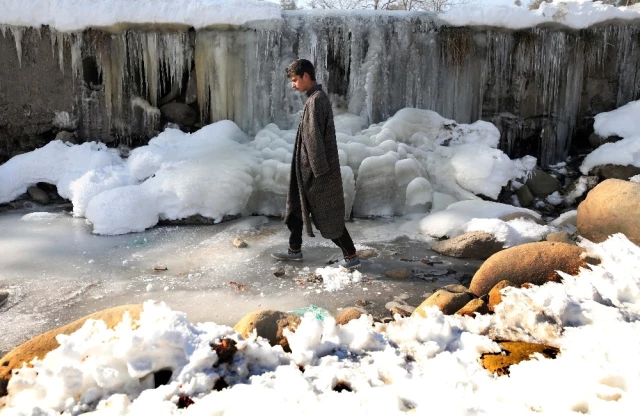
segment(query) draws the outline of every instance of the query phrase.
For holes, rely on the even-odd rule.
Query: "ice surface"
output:
[[[339,326],[332,317],[319,322],[311,313],[304,316],[295,333],[285,330],[292,352],[288,354],[253,336],[244,341],[228,327],[209,322],[195,325],[183,314],[158,303],[147,302],[138,326],[129,320],[109,331],[102,322],[89,321],[75,334],[60,337],[61,346],[29,369],[25,368],[11,378],[5,412],[26,413],[75,413],[97,410],[97,414],[251,414],[277,407],[282,414],[402,414],[408,411],[458,415],[561,414],[581,413],[597,415],[633,414],[640,403],[637,365],[630,364],[629,357],[640,355],[640,248],[619,234],[598,245],[585,245],[590,255],[600,258],[600,265],[581,270],[578,277],[563,275],[563,282],[525,288],[506,288],[494,314],[474,317],[445,316],[434,308],[426,309],[427,318],[413,317],[373,326],[369,315]],[[497,377],[484,370],[479,363],[481,354],[500,351],[492,339],[516,339],[534,341],[558,347],[561,352],[554,361],[538,356],[510,367],[508,377]],[[231,364],[220,364],[211,346],[224,338],[232,338],[239,344]],[[169,367],[173,372],[168,384],[154,388],[151,373]],[[186,396],[195,402],[187,409],[177,409],[178,398]],[[221,376],[232,387],[214,392],[212,387]],[[334,392],[337,383],[347,386],[349,391]]]
[[[211,226],[160,226],[140,233],[115,236],[96,236],[85,220],[60,211],[45,213],[34,211],[0,212],[0,290],[9,291],[9,300],[0,310],[3,318],[0,322],[0,355],[36,335],[98,310],[122,304],[139,303],[147,299],[161,300],[187,313],[193,322],[213,319],[222,324],[233,325],[248,313],[263,308],[293,310],[315,304],[334,313],[363,299],[372,302],[372,312],[386,316],[384,305],[396,295],[409,294],[411,304],[418,304],[438,286],[457,282],[462,273],[472,274],[478,268],[478,263],[444,258],[432,252],[433,260],[443,264],[428,266],[416,260],[424,257],[426,244],[417,227],[405,218],[358,220],[346,223],[358,249],[374,248],[380,255],[365,262],[359,271],[370,283],[353,283],[336,292],[327,292],[321,283],[306,282],[316,268],[323,268],[341,258],[341,250],[330,241],[316,238],[305,238],[303,245],[305,262],[287,265],[285,277],[279,278],[273,274],[282,265],[271,258],[270,253],[286,249],[289,232],[281,220],[252,216]],[[425,274],[439,273],[437,282],[414,279],[391,281],[383,277],[385,270],[408,267]],[[231,244],[235,237],[243,239],[249,246],[241,250]],[[246,285],[246,290],[240,291],[229,282]],[[153,271],[156,265],[166,266],[168,271]],[[402,262],[399,258],[416,259],[413,263]],[[460,271],[453,276],[447,269]]]

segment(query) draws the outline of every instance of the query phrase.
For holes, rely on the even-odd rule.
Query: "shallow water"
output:
[[[428,242],[412,232],[416,225],[399,219],[355,220],[347,225],[358,249],[374,248],[379,256],[364,261],[360,270],[364,280],[333,292],[325,291],[321,283],[307,282],[316,269],[340,258],[340,251],[329,241],[319,237],[306,239],[303,246],[305,262],[286,264],[279,263],[270,257],[271,252],[286,249],[289,232],[278,218],[249,217],[216,225],[181,226],[160,226],[144,232],[117,236],[99,236],[91,233],[91,225],[81,218],[74,218],[63,209],[50,209],[50,214],[30,214],[33,210],[0,212],[0,289],[10,292],[8,302],[0,308],[0,355],[36,335],[98,310],[127,303],[140,303],[148,299],[166,302],[170,307],[185,312],[192,322],[209,321],[232,326],[245,314],[260,309],[296,310],[313,304],[326,309],[335,315],[342,309],[366,301],[366,309],[377,317],[391,316],[384,306],[396,300],[416,306],[436,288],[470,277],[482,262],[445,258],[430,251]],[[411,270],[411,276],[403,280],[394,280],[384,276],[385,271],[399,268]],[[244,239],[249,247],[240,249],[231,245],[235,236]],[[273,272],[285,265],[285,275],[277,278]],[[167,271],[155,271],[154,266],[165,266]],[[435,264],[419,262],[426,257]]]

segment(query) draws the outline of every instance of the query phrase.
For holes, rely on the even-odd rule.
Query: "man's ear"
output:
[[[309,73],[305,72],[303,74],[303,79],[306,81],[311,81],[311,78]]]

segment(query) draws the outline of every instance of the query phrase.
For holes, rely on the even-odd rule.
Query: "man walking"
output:
[[[331,239],[342,251],[344,259],[339,262],[340,266],[350,269],[360,265],[354,244],[345,226],[345,211],[343,189],[333,115],[330,100],[315,79],[315,70],[312,63],[304,59],[298,59],[288,66],[286,73],[294,89],[307,95],[296,137],[291,167],[291,175],[284,219],[291,233],[288,252],[271,254],[278,260],[288,260],[301,261],[303,257],[301,249],[303,228],[310,237],[314,236],[311,224],[311,219],[324,238]]]

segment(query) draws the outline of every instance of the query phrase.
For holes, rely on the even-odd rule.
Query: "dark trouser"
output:
[[[304,226],[303,221],[300,217],[294,214],[290,216],[287,225],[291,233],[289,240],[289,244],[290,250],[295,252],[300,251],[302,243],[302,235]],[[345,257],[353,257],[356,253],[356,249],[352,240],[345,226],[342,236],[337,239],[331,239],[338,247],[340,247]]]

